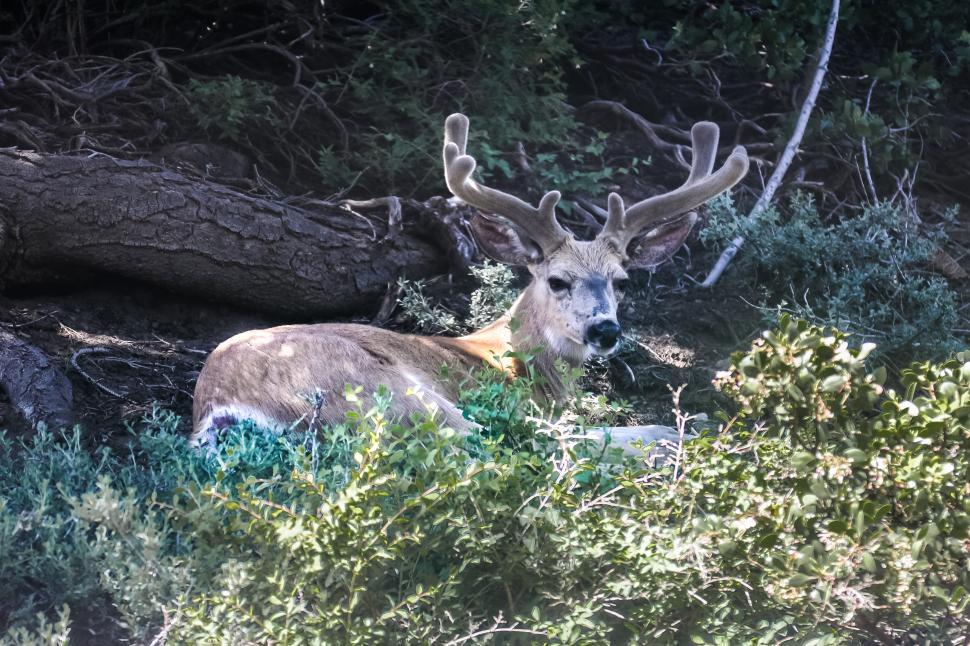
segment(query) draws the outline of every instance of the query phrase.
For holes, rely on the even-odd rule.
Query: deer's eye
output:
[[[625,291],[629,283],[629,280],[625,278],[618,278],[613,280],[613,286],[615,291],[621,292]]]
[[[555,277],[548,278],[548,283],[551,290],[556,293],[563,293],[569,290],[571,286],[569,282],[563,279]]]

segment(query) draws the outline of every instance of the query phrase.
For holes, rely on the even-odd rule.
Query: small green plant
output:
[[[316,165],[317,172],[324,180],[326,186],[336,189],[350,189],[361,173],[355,173],[347,166],[345,161],[333,145],[320,147],[317,154]]]
[[[455,333],[459,332],[462,328],[455,313],[432,301],[425,293],[426,282],[420,280],[414,281],[401,278],[398,283],[401,293],[397,302],[409,320],[416,326],[419,331],[435,334],[444,332]]]
[[[37,644],[44,644],[50,646],[66,646],[70,644],[71,625],[70,608],[66,604],[57,612],[57,620],[51,624],[43,613],[38,613],[35,627],[29,628],[22,626],[15,627],[5,635],[0,637],[0,646],[33,646]]]
[[[469,308],[469,315],[465,324],[467,328],[474,330],[479,329],[494,321],[505,313],[510,308],[521,291],[515,285],[515,277],[511,269],[506,265],[494,262],[486,259],[481,265],[471,267],[470,272],[479,286],[471,293]]]
[[[460,321],[458,315],[439,304],[432,301],[425,293],[425,283],[420,281],[399,280],[401,295],[398,302],[407,317],[422,331],[429,333],[467,333],[481,328],[497,319],[509,309],[520,291],[515,285],[515,276],[508,266],[485,259],[483,264],[470,268],[470,273],[478,284],[470,296],[469,314],[466,320]]]
[[[604,195],[606,186],[612,185],[623,176],[631,173],[638,174],[642,167],[648,166],[651,162],[650,158],[642,159],[635,157],[625,160],[622,166],[613,165],[605,156],[608,137],[606,133],[598,132],[594,138],[584,144],[576,146],[562,153],[540,153],[536,155],[536,169],[540,184],[545,187],[557,187],[571,194],[582,194],[600,197]],[[564,211],[571,214],[573,203],[567,199],[560,203]]]
[[[201,128],[219,138],[235,142],[245,141],[248,137],[247,129],[278,129],[283,127],[283,122],[277,114],[276,101],[273,87],[266,83],[245,79],[232,75],[205,81],[191,79],[186,88],[186,94],[190,100],[189,109]]]
[[[510,353],[505,357],[519,362],[525,367],[526,373],[511,381],[506,373],[495,368],[485,367],[475,373],[463,382],[459,395],[458,404],[465,418],[482,426],[481,434],[488,439],[507,442],[510,446],[525,447],[534,437],[536,431],[547,415],[533,400],[534,389],[541,386],[540,378],[531,370],[529,355],[522,353]]]

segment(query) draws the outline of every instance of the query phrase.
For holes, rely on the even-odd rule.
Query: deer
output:
[[[413,335],[360,324],[336,323],[289,325],[241,333],[221,343],[209,355],[199,375],[194,394],[192,443],[212,447],[220,431],[247,418],[260,427],[283,430],[296,420],[313,419],[323,424],[341,424],[351,405],[341,396],[346,385],[362,386],[372,392],[382,385],[394,394],[387,414],[403,419],[432,410],[441,424],[466,435],[476,427],[456,405],[463,379],[485,365],[493,367],[510,379],[522,377],[521,352],[532,353],[532,373],[538,376],[535,400],[552,404],[567,395],[571,386],[562,376],[562,364],[578,369],[594,355],[608,356],[617,349],[622,332],[616,313],[632,268],[654,268],[681,248],[698,218],[696,208],[737,184],[748,173],[748,156],[743,146],[736,146],[718,170],[713,171],[719,136],[717,124],[698,121],[691,130],[692,156],[688,179],[677,189],[626,206],[618,193],[608,194],[606,222],[593,240],[579,240],[558,222],[555,209],[562,196],[556,189],[545,193],[536,206],[472,179],[477,161],[467,154],[469,119],[458,112],[445,120],[443,156],[445,183],[454,197],[477,210],[469,225],[483,253],[500,262],[527,268],[532,279],[507,312],[486,327],[462,337]],[[662,426],[587,429],[587,438],[616,443],[629,453],[643,444],[671,438],[673,428]],[[311,402],[312,392],[324,393],[323,401]],[[421,397],[400,396],[407,391],[423,393]]]

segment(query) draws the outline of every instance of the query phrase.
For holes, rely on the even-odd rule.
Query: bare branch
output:
[[[755,221],[771,202],[795,156],[802,139],[827,71],[827,66],[833,47],[840,8],[840,0],[832,0],[825,36],[818,55],[818,62],[809,91],[804,101],[793,133],[774,171],[768,181],[764,191],[748,215],[748,221]],[[701,286],[710,288],[715,284],[745,242],[745,236],[736,236],[721,255]]]

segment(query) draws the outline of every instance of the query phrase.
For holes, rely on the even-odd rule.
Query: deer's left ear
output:
[[[653,269],[672,256],[684,243],[698,218],[696,213],[692,212],[675,221],[665,224],[650,231],[646,234],[638,237],[633,240],[627,250],[628,266],[638,268]]]

